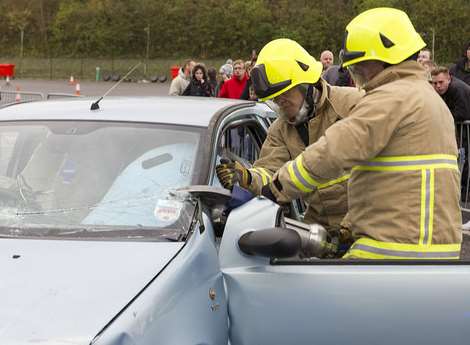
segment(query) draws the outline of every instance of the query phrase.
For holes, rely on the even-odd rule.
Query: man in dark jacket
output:
[[[324,71],[322,75],[323,79],[333,86],[347,86],[354,87],[354,83],[350,76],[348,70],[339,65],[332,65],[325,71]]]
[[[469,41],[465,47],[463,57],[458,60],[455,65],[451,67],[450,72],[451,75],[458,78],[463,81],[468,85],[470,85],[470,43]]]
[[[433,86],[445,102],[451,112],[455,122],[470,120],[470,86],[469,86],[459,79],[449,74],[449,70],[445,67],[436,67],[431,73]],[[463,201],[467,201],[467,186],[469,185],[468,166],[469,150],[470,150],[469,139],[467,133],[462,125],[456,124],[457,134],[457,140],[459,148],[459,165],[461,170],[462,178],[461,182],[462,198]]]
[[[435,69],[431,72],[432,77],[432,81],[434,88],[443,99],[450,110],[454,118],[454,121],[461,121],[470,120],[470,86],[469,86],[459,79],[450,75],[447,68],[442,66]]]

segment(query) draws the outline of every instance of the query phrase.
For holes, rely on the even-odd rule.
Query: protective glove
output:
[[[252,179],[251,174],[248,169],[244,167],[238,162],[231,162],[226,159],[221,159],[221,164],[216,166],[216,173],[219,180],[223,187],[227,189],[232,190],[234,184],[238,182],[241,187],[246,188],[251,184]]]

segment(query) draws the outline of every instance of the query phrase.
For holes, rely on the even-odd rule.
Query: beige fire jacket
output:
[[[460,188],[460,175],[457,164],[457,148],[453,120],[449,110],[439,96],[428,83],[424,69],[412,60],[385,69],[366,85],[366,93],[347,118],[331,126],[322,138],[308,148],[294,160],[285,164],[274,177],[282,186],[282,190],[272,187],[274,193],[280,202],[287,201],[317,189],[325,181],[335,177],[344,169],[352,169],[349,185],[349,211],[347,219],[356,240],[345,257],[364,258],[430,259],[459,258],[461,239],[461,215],[459,206]]]
[[[267,138],[263,144],[259,158],[254,164],[254,168],[250,169],[252,176],[252,182],[249,188],[254,194],[260,194],[262,186],[268,183],[274,173],[288,161],[294,159],[305,150],[305,146],[295,127],[287,122],[286,118],[280,117],[270,126]],[[350,174],[340,170],[328,184],[304,197],[307,207],[305,221],[311,223],[318,223],[329,229],[338,228],[347,211],[347,179]],[[347,116],[351,110],[358,102],[364,93],[355,88],[330,86],[322,79],[322,89],[326,91],[321,96],[317,103],[316,115],[308,122],[309,144],[314,143],[324,134],[326,130],[337,121]]]

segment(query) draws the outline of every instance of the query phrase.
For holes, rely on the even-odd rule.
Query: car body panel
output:
[[[180,344],[209,345],[227,344],[228,338],[228,332],[227,305],[222,275],[218,262],[212,226],[208,218],[204,216],[205,229],[201,234],[199,226],[195,226],[195,231],[179,254],[172,261],[146,289],[111,323],[94,340],[93,345],[126,345],[149,344],[182,345]]]
[[[183,246],[182,242],[132,242],[28,239],[0,239],[0,271],[3,277],[0,283],[0,344],[23,344],[27,343],[44,344],[87,344],[105,324],[111,319],[150,281],[154,278]]]
[[[269,259],[243,254],[237,246],[238,239],[246,232],[274,226],[268,219],[276,219],[277,209],[269,206],[266,200],[255,199],[236,210],[230,215],[222,242],[220,255],[221,265],[227,287],[230,321],[230,339],[232,345],[270,345],[294,343],[299,344],[437,344],[466,344],[470,336],[470,300],[468,296],[470,289],[470,265],[422,265],[409,263],[384,265],[350,264],[322,265],[320,259],[313,259],[312,263],[272,265]]]
[[[228,340],[228,314],[223,277],[218,260],[218,244],[210,220],[204,215],[205,230],[201,232],[198,224],[191,224],[192,234],[186,242],[149,243],[136,241],[122,242],[110,238],[103,241],[22,240],[4,239],[4,272],[17,278],[2,284],[2,305],[8,306],[0,319],[0,344],[15,344],[31,340],[39,344],[107,344],[111,345],[152,344],[226,344]],[[234,120],[251,118],[258,121],[262,132],[267,130],[266,120],[274,115],[267,107],[253,102],[223,99],[206,99],[187,97],[140,97],[118,98],[108,97],[100,102],[100,110],[90,112],[89,107],[94,99],[73,99],[15,105],[0,109],[0,124],[12,121],[74,120],[81,121],[104,121],[158,123],[200,127],[203,138],[200,153],[204,168],[198,176],[200,183],[207,183],[213,172],[210,167],[216,160],[218,150],[214,147],[219,141],[222,127]],[[138,190],[147,189],[146,176],[131,182],[127,177],[125,170],[121,179],[115,181],[114,187],[135,185]],[[86,222],[97,223],[108,211],[95,206]],[[171,246],[172,250],[162,257],[160,245]],[[26,295],[23,301],[13,297],[8,303],[3,303],[4,297]],[[174,147],[173,152],[188,154],[189,148]],[[176,176],[165,176],[169,185],[177,182]],[[42,258],[27,265],[21,264],[37,256]],[[115,198],[115,192],[110,187],[109,198]],[[129,222],[115,218],[116,224]],[[115,209],[126,209],[125,202]],[[17,260],[11,257],[15,254],[22,255]],[[23,286],[17,291],[12,290],[17,286]],[[149,212],[142,210],[144,216]],[[159,192],[154,188],[151,193]]]
[[[186,242],[165,243],[123,242],[109,238],[104,241],[21,240],[13,239],[4,240],[3,272],[17,278],[0,284],[3,298],[0,304],[6,306],[0,321],[0,344],[15,344],[31,341],[39,344],[110,344],[114,345],[149,344],[226,344],[228,340],[228,315],[223,278],[218,261],[218,244],[210,220],[204,215],[205,230],[200,232],[198,224],[192,224],[192,234]],[[217,150],[213,147],[219,140],[222,119],[259,119],[260,129],[267,131],[266,119],[272,117],[272,112],[266,107],[257,103],[236,100],[206,99],[186,97],[143,97],[111,98],[102,100],[99,111],[90,111],[89,107],[94,99],[73,99],[13,105],[0,110],[0,124],[12,121],[61,121],[65,120],[158,123],[200,127],[203,138],[200,159],[209,163],[200,165],[208,170],[199,174],[200,183],[206,183],[213,173],[208,165],[215,163]],[[115,181],[114,187],[135,185],[138,190],[147,189],[146,176],[131,182],[127,177],[125,170],[121,179]],[[107,210],[95,207],[85,222],[95,223],[102,219]],[[169,245],[173,249],[163,256],[159,254],[161,245]],[[189,148],[175,147],[173,152],[189,154]],[[11,298],[9,303],[3,303],[4,298],[23,294],[25,299]],[[169,185],[176,182],[178,176],[165,176]],[[27,265],[21,264],[37,256],[41,259]],[[115,198],[115,192],[110,187],[109,198]],[[116,224],[129,222],[115,218]],[[115,210],[127,208],[125,202]],[[13,254],[19,254],[21,258],[13,259]],[[14,291],[18,285],[23,288]],[[149,212],[142,210],[144,216]]]
[[[0,239],[0,269],[6,278],[0,284],[0,344],[15,345],[29,341],[42,345],[88,344],[99,345],[136,345],[165,344],[212,345],[229,343],[233,345],[320,344],[464,344],[470,337],[470,300],[467,296],[470,289],[470,265],[463,265],[404,262],[378,265],[338,260],[324,261],[319,259],[275,261],[265,257],[245,255],[238,247],[238,240],[245,232],[280,226],[282,218],[279,206],[264,198],[258,197],[231,211],[221,239],[216,236],[209,217],[219,217],[215,224],[226,216],[210,204],[203,208],[208,214],[197,215],[183,230],[191,235],[183,242],[124,242],[118,239],[102,241],[69,241]],[[84,120],[156,123],[196,126],[202,134],[199,164],[202,168],[194,182],[201,184],[213,184],[215,164],[227,148],[221,145],[224,132],[251,121],[265,134],[274,114],[266,106],[253,102],[185,97],[111,98],[102,100],[99,111],[89,111],[92,99],[83,99],[14,105],[0,110],[0,126],[3,121]],[[132,180],[136,167],[131,165],[114,184],[114,188],[135,187],[137,192],[147,190],[153,195],[161,191],[147,185],[146,174]],[[158,203],[153,202],[134,214],[148,225]],[[91,224],[103,219],[109,210],[100,206],[95,207],[88,220]],[[181,184],[179,177],[165,175],[166,185]],[[126,223],[129,216],[123,213],[108,222]],[[178,146],[171,149],[171,153],[189,154],[189,148]],[[126,209],[125,201],[116,205],[116,213]],[[124,189],[123,199],[128,199],[134,188]],[[110,187],[108,198],[116,199],[119,195]],[[160,156],[162,152],[153,152],[151,156]]]

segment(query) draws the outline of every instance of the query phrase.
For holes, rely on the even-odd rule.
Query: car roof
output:
[[[34,102],[20,103],[0,109],[0,121],[25,120],[97,120],[118,121],[149,122],[207,127],[215,113],[225,108],[239,104],[254,105],[255,103],[241,100],[199,97],[182,97],[172,96],[162,97],[158,96],[152,97],[124,97],[107,97],[100,101],[100,110],[90,110],[91,103],[96,101],[99,97],[89,98],[72,98]]]

